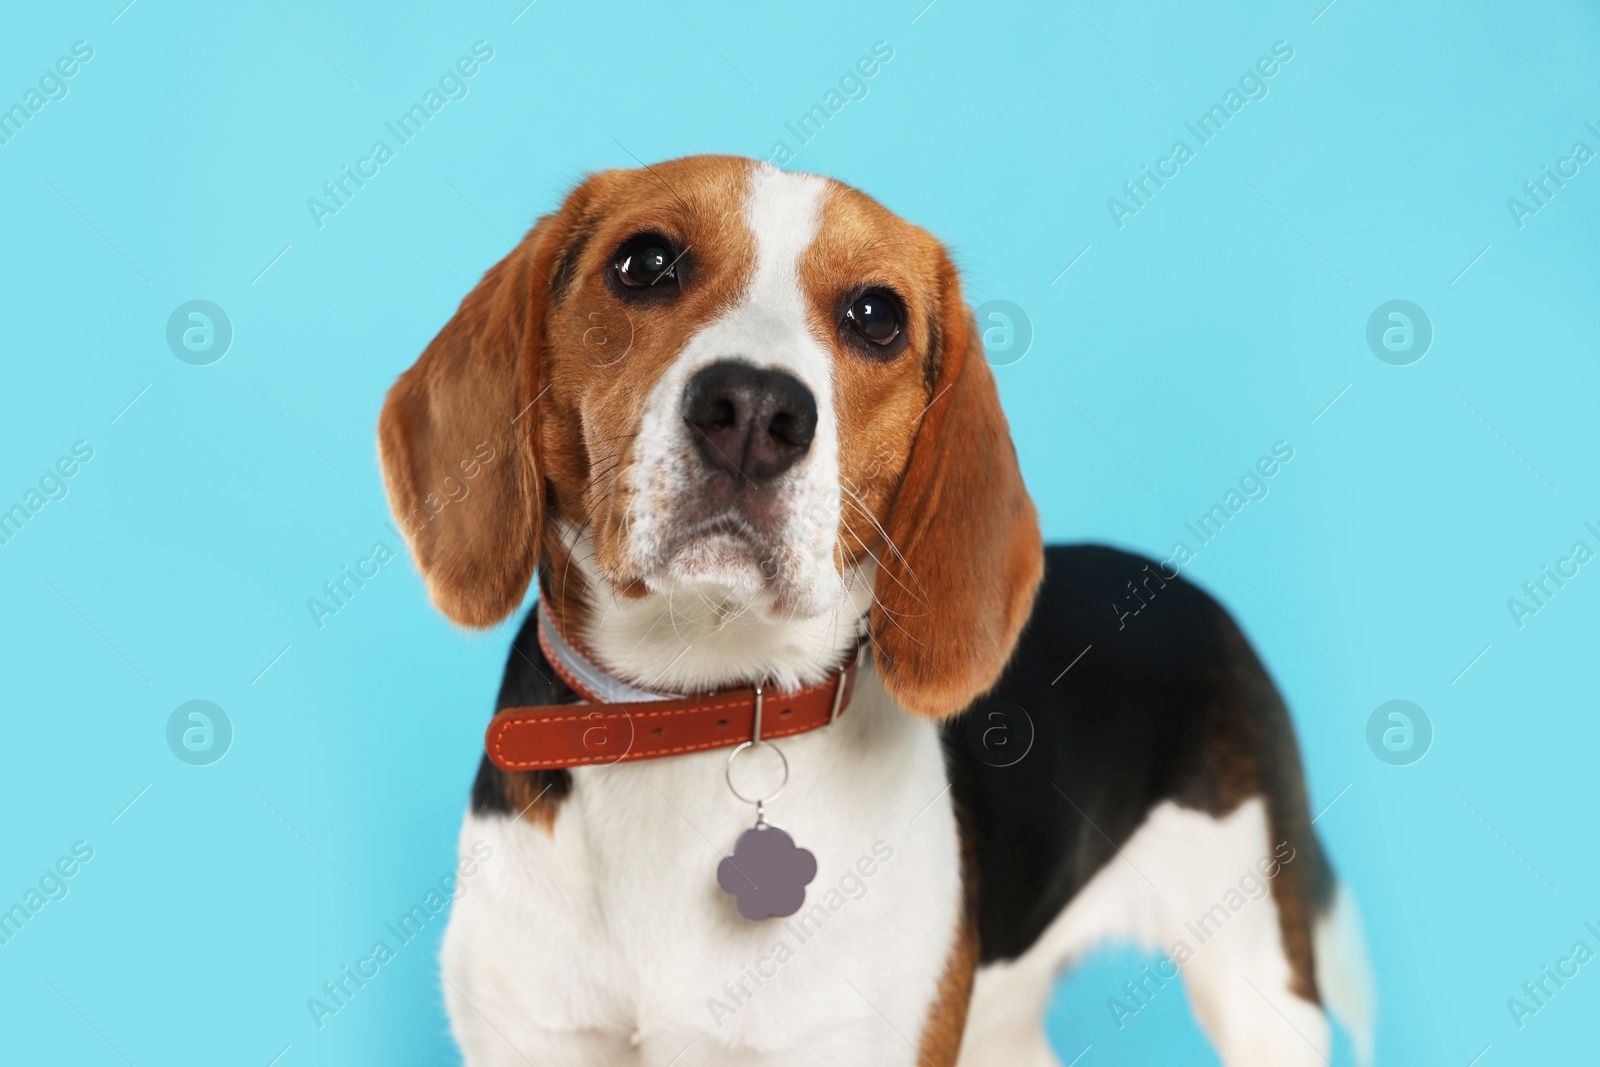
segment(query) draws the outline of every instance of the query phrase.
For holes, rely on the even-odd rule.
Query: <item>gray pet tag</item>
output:
[[[717,874],[719,884],[724,891],[734,896],[740,915],[749,920],[791,916],[800,909],[805,899],[805,887],[816,877],[817,861],[810,851],[796,845],[788,832],[758,819],[756,826],[741,833],[732,855],[724,857],[719,864]]]
[[[725,773],[729,789],[739,799],[757,806],[756,825],[740,834],[732,855],[724,857],[718,865],[717,877],[720,888],[734,896],[739,913],[746,919],[755,920],[793,915],[802,907],[805,897],[805,888],[817,874],[817,862],[812,852],[796,845],[790,833],[765,821],[765,805],[776,799],[787,785],[789,774],[787,759],[775,745],[759,740],[762,690],[757,686],[756,721],[753,739],[742,743],[730,753]],[[747,798],[734,786],[731,772],[735,759],[746,750],[763,745],[771,746],[782,762],[783,779],[776,791],[764,798]]]

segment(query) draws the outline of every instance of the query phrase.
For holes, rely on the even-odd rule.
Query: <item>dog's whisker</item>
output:
[[[888,533],[855,492],[841,481],[840,490],[848,498],[845,502],[856,508],[875,529],[896,558],[904,567],[907,573],[919,588],[915,592],[902,584],[902,588],[928,604],[928,595],[910,562],[905,558]]]
[[[881,609],[883,617],[900,632],[915,644],[921,646],[923,642],[904,628],[895,616],[899,614],[890,610],[883,604],[875,591],[869,589],[869,597],[871,605]],[[870,549],[865,549],[870,557],[872,555]],[[877,557],[873,556],[874,562]],[[841,522],[846,521],[841,518]]]
[[[924,591],[914,590],[904,584],[892,570],[885,567],[882,561],[859,535],[851,530],[851,534],[861,545],[863,550],[878,566],[880,573],[887,575],[889,579],[919,602],[928,608],[928,612],[912,615],[902,612],[898,614],[911,618],[920,617],[926,614],[931,614],[932,606]],[[859,511],[861,506],[853,504]],[[841,515],[841,523],[845,521]],[[886,607],[884,613],[889,614]],[[894,547],[890,541],[890,548]],[[870,513],[866,516],[871,519]]]

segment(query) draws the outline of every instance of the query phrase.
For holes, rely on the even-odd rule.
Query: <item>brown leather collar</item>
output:
[[[545,770],[653,759],[796,735],[829,725],[849,704],[860,654],[822,683],[793,692],[775,693],[754,686],[686,696],[621,685],[638,699],[605,702],[595,688],[606,674],[587,650],[563,636],[540,604],[537,623],[539,642],[554,670],[588,704],[507,708],[495,716],[486,735],[486,751],[493,764],[506,771]]]

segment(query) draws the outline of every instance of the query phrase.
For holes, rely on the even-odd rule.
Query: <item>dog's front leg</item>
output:
[[[615,958],[600,949],[606,944],[603,921],[590,903],[594,899],[580,826],[574,819],[545,821],[488,812],[467,815],[460,835],[457,886],[441,953],[441,986],[452,1030],[468,1067],[644,1067],[630,1014],[619,1000]]]

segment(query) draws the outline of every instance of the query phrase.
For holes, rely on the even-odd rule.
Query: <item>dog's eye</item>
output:
[[[846,319],[859,335],[874,345],[885,346],[893,342],[899,335],[901,328],[901,313],[897,302],[888,294],[878,291],[870,291],[856,298],[846,311]]]
[[[621,283],[627,288],[666,287],[676,284],[678,254],[674,253],[671,242],[658,235],[648,234],[631,239],[619,249],[615,261],[616,274]]]

